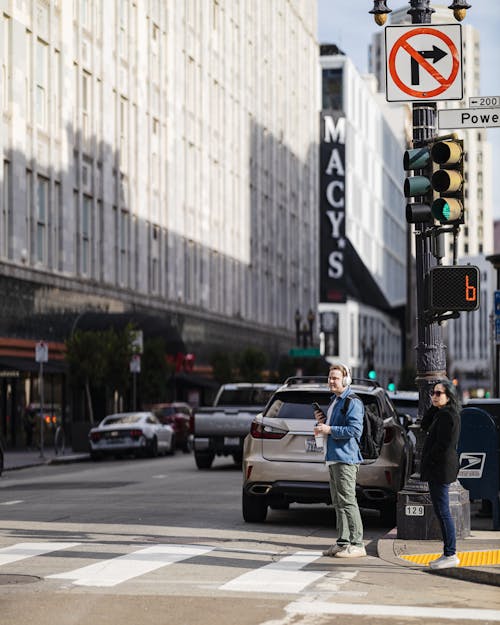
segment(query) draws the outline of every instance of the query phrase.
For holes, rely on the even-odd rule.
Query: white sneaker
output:
[[[327,556],[332,557],[339,553],[339,552],[344,550],[347,549],[348,545],[340,545],[336,543],[328,548],[328,549],[322,552],[323,556]]]
[[[432,569],[443,569],[457,567],[460,563],[460,559],[455,555],[447,556],[443,556],[429,563],[429,567]]]
[[[342,558],[352,558],[363,557],[367,555],[366,551],[364,546],[359,546],[349,545],[347,548],[342,550],[335,554],[335,557]]]

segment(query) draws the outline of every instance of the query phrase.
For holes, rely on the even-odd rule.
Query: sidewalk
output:
[[[477,583],[500,586],[500,531],[492,530],[492,518],[480,518],[477,514],[479,502],[471,504],[471,536],[457,540],[457,550],[463,566],[435,571],[428,568],[427,562],[442,554],[442,543],[438,541],[430,541],[398,539],[396,527],[378,540],[377,549],[379,558],[393,565],[417,568],[434,575],[440,575]],[[56,456],[53,449],[44,450],[44,458],[40,458],[40,450],[27,451],[4,451],[4,471],[9,471],[46,464],[61,464],[87,461],[91,458],[88,453],[75,453],[70,450],[63,455]]]
[[[40,450],[8,450],[4,451],[4,471],[8,471],[47,464],[63,464],[90,460],[89,453],[76,453],[71,450],[67,450],[63,455],[56,455],[53,448],[44,449],[44,457],[42,458],[40,454]]]

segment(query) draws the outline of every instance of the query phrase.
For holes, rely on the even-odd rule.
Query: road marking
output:
[[[219,587],[220,590],[224,590],[244,592],[287,593],[297,593],[310,584],[331,572],[327,571],[302,571],[303,567],[322,557],[321,552],[311,551],[298,551],[293,554],[258,569],[247,572]]]
[[[194,545],[171,545],[164,544],[144,548],[122,556],[100,562],[64,573],[49,575],[48,579],[71,579],[75,585],[83,586],[110,587],[144,574],[180,561],[202,555],[213,550],[214,547]]]
[[[335,615],[339,614],[352,615],[390,617],[407,617],[431,619],[433,623],[436,619],[465,620],[472,620],[476,622],[485,621],[500,621],[500,611],[484,609],[464,609],[410,606],[388,605],[331,603],[322,601],[309,602],[303,601],[296,601],[285,606],[285,611],[291,615]]]
[[[500,550],[483,550],[479,551],[456,552],[460,562],[458,566],[463,567],[492,566],[500,563]],[[438,558],[443,554],[439,553],[425,554],[413,554],[399,555],[400,558],[417,564],[426,566],[433,560]]]
[[[41,543],[18,543],[13,546],[0,549],[0,566],[14,562],[41,555],[51,552],[77,546],[82,543],[73,543],[43,542]]]
[[[10,501],[0,502],[0,505],[14,505],[25,502],[23,501],[25,500],[12,500]]]

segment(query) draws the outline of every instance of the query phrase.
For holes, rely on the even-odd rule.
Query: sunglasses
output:
[[[432,395],[430,396],[435,396],[439,397],[443,394],[447,394],[443,391],[439,390],[435,390],[430,393]]]

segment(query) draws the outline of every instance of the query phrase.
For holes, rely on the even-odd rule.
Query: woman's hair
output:
[[[459,413],[461,409],[461,404],[456,388],[450,380],[445,379],[437,382],[434,386],[434,389],[437,384],[441,384],[444,388],[446,394],[449,399],[449,407],[453,410]]]

